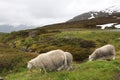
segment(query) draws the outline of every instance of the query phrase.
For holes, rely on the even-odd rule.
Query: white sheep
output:
[[[102,47],[96,49],[89,57],[89,61],[100,59],[105,59],[114,60],[115,58],[115,47],[113,45],[107,44],[109,45],[106,45]]]
[[[49,52],[38,55],[37,57],[33,59],[28,62],[27,68],[30,70],[34,67],[36,68],[40,68],[41,70],[45,72],[48,71],[54,71],[58,70],[59,71],[67,67],[68,64],[66,63],[68,62],[66,53],[63,51],[58,49],[58,50],[49,51]],[[69,66],[71,62],[72,61],[70,61]],[[70,57],[69,55],[68,57]]]

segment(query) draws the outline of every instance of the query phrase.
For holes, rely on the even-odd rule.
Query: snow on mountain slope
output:
[[[101,10],[95,10],[84,13],[74,17],[70,20],[67,22],[79,21],[83,20],[87,20],[101,17],[109,17],[111,15],[115,15],[115,14],[118,16],[113,16],[114,18],[119,19],[120,19],[120,5],[114,5],[116,6],[112,6]]]
[[[118,24],[114,26],[116,27],[114,28],[120,28],[120,24]]]
[[[107,27],[111,27],[115,25],[117,23],[107,23],[109,24],[97,25],[95,26],[100,26],[102,28],[100,29],[105,29]]]
[[[107,27],[111,27],[120,28],[120,24],[116,23],[110,23],[106,24],[100,25],[95,25],[102,28],[100,29],[105,29]]]
[[[96,17],[92,14],[90,15],[92,16],[87,19],[92,19]]]

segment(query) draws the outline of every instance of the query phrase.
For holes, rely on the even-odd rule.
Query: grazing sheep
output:
[[[58,50],[49,51],[49,52],[38,55],[37,57],[33,59],[28,62],[27,68],[30,70],[33,68],[39,68],[43,71],[45,72],[48,71],[54,71],[58,70],[59,71],[65,68],[66,66],[67,68],[67,63],[68,59],[67,61],[67,56],[64,51],[58,49]],[[69,55],[68,57],[70,57]],[[69,64],[70,66],[70,63]]]
[[[96,49],[89,57],[89,61],[100,59],[105,59],[114,60],[115,58],[115,47],[113,45],[107,44],[109,45],[106,45],[102,47]]]

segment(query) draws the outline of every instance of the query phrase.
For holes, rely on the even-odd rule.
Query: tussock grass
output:
[[[40,70],[35,70],[31,73],[26,69],[25,69],[22,71],[18,73],[14,73],[10,74],[5,77],[6,80],[116,80],[118,79],[117,75],[120,71],[120,61],[118,60],[114,60],[116,61],[95,61],[83,63],[75,64],[77,63],[72,64],[74,65],[74,70],[68,71],[53,72],[45,73],[47,74],[42,74],[38,71]]]

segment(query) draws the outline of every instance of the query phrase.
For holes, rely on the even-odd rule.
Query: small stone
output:
[[[4,80],[1,76],[0,79],[0,80]]]

